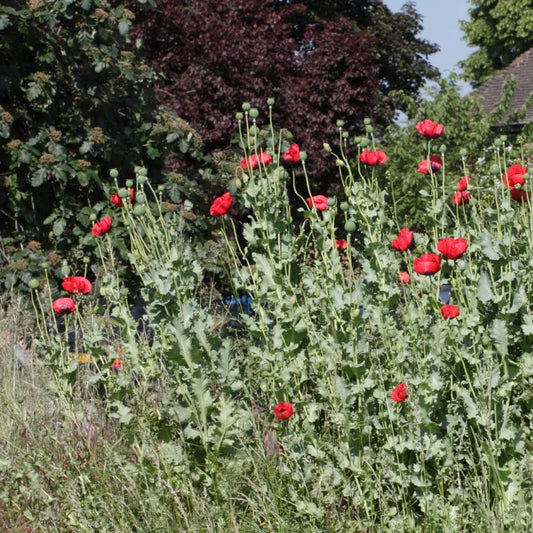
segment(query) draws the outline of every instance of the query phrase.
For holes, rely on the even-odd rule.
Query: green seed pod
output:
[[[267,100],[267,105],[269,106],[273,106],[275,102],[275,99],[273,97],[269,97]]]
[[[366,126],[365,127],[365,131],[368,133],[373,133],[374,131],[374,130],[373,126],[369,125],[368,125]]]
[[[85,256],[84,256],[82,260],[83,263],[85,264],[89,264],[91,260],[89,257]]]
[[[347,139],[349,135],[347,131],[343,131],[342,133],[342,137],[343,139]]]
[[[249,111],[251,108],[251,104],[247,102],[246,102],[242,104],[242,107],[243,111]]]
[[[345,123],[344,120],[337,120],[336,123],[337,127],[341,128],[343,127]]]
[[[255,126],[251,126],[249,129],[249,134],[253,136],[257,135],[259,132],[258,128]]]
[[[115,168],[114,168],[109,171],[109,173],[110,177],[115,179],[116,178],[119,176],[119,173],[117,169]]]
[[[244,119],[244,116],[242,112],[237,112],[236,115],[236,119],[240,121]]]
[[[366,138],[361,138],[360,143],[359,141],[359,146],[362,148],[364,148],[368,146],[369,144],[369,140]]]
[[[40,284],[39,280],[35,279],[31,279],[28,283],[28,285],[30,289],[35,290],[39,288]]]
[[[340,205],[340,209],[343,211],[347,211],[349,209],[349,205],[348,202],[342,202]]]
[[[49,269],[49,263],[47,262],[42,262],[44,263],[40,263],[42,264],[40,265],[42,269],[47,270]]]
[[[138,193],[136,197],[136,203],[139,204],[145,204],[146,202],[146,198],[144,192],[143,193],[142,191]]]
[[[494,145],[497,147],[499,147],[503,144],[502,143],[501,139],[497,139],[494,141]]]
[[[129,198],[130,196],[130,192],[128,189],[122,188],[118,190],[118,196],[122,199]]]
[[[447,149],[446,145],[445,144],[441,144],[439,148],[439,152],[442,154],[446,153]]]
[[[327,153],[331,153],[332,151],[331,146],[327,143],[323,143],[323,148]]]
[[[350,220],[348,221],[347,221],[344,227],[345,231],[348,233],[354,233],[356,229],[356,225],[354,221]]]
[[[157,192],[163,192],[165,187],[163,186],[165,185],[162,184],[158,185],[157,190]]]
[[[146,176],[138,175],[137,178],[137,182],[140,186],[141,185],[145,184],[147,180]]]
[[[305,161],[307,158],[307,152],[303,151],[300,151],[300,159],[301,161]]]
[[[498,175],[500,173],[500,169],[498,165],[496,164],[492,164],[494,165],[491,165],[489,170],[490,174],[494,175]]]
[[[97,215],[95,213],[91,213],[89,217],[90,221],[96,221],[97,217]]]
[[[144,205],[136,205],[133,211],[134,215],[137,216],[142,216],[146,213],[146,209]]]
[[[259,113],[258,109],[254,108],[252,108],[249,113],[251,118],[258,118],[259,114]]]
[[[70,274],[71,270],[69,266],[67,265],[63,265],[60,270],[62,276],[64,277],[68,277]]]
[[[136,167],[136,169],[135,173],[140,176],[144,176],[146,177],[148,173],[148,170],[144,167]]]
[[[130,188],[134,186],[134,183],[132,179],[128,179],[126,182],[126,187]]]
[[[372,121],[370,118],[365,118],[364,121],[364,125],[371,125]]]
[[[525,180],[529,179],[530,176],[529,171],[528,173],[525,173],[524,172],[523,177]]]
[[[329,197],[327,200],[327,205],[330,207],[334,206],[336,202],[336,201],[335,197]]]
[[[466,149],[462,148],[461,150],[460,148],[459,155],[463,158],[464,158],[468,155],[468,151]]]

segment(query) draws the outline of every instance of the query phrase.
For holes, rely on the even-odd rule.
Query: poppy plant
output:
[[[439,156],[429,156],[429,162],[432,172],[439,171],[442,166],[442,158]],[[423,174],[429,174],[428,161],[427,159],[423,159],[418,165],[417,171]]]
[[[470,194],[465,190],[461,191],[458,191],[458,192],[451,195],[451,202],[457,205],[468,204],[470,200]]]
[[[450,237],[438,241],[437,248],[444,258],[451,260],[459,259],[466,251],[468,247],[468,242],[463,238],[459,238],[455,239]]]
[[[73,299],[69,297],[63,297],[55,300],[52,303],[53,310],[58,314],[69,314],[75,311],[76,305]]]
[[[285,420],[291,417],[294,413],[294,407],[292,403],[286,402],[281,402],[276,405],[273,410],[276,417],[280,420]]]
[[[379,150],[377,151],[364,150],[359,156],[360,161],[364,164],[371,166],[376,166],[386,162],[387,160],[387,156],[384,152]]]
[[[227,213],[233,202],[233,198],[229,192],[225,192],[222,196],[216,198],[212,204],[210,208],[210,215],[215,216],[221,216]]]
[[[414,241],[413,232],[407,228],[402,228],[399,232],[397,238],[391,241],[391,245],[395,250],[400,251],[406,251],[414,247]]]
[[[282,155],[282,159],[283,163],[290,164],[295,164],[299,162],[300,158],[300,152],[298,144],[291,144],[288,150]]]
[[[504,174],[502,178],[504,185],[510,189],[514,189],[516,185],[521,186],[525,184],[525,180],[524,176],[528,171],[528,169],[518,164],[512,164],[509,168]]]
[[[308,197],[306,200],[308,204],[310,209],[314,208],[320,211],[325,211],[328,207],[328,202],[327,204],[328,199],[326,196],[322,195],[316,195],[312,197]]]
[[[105,216],[99,221],[94,224],[92,230],[92,235],[96,237],[100,237],[109,232],[112,226],[113,219],[109,216]]]
[[[272,162],[272,157],[265,151],[258,154],[252,154],[251,156],[243,158],[242,159],[240,164],[243,169],[251,169],[253,170],[259,168],[259,164],[267,165]]]
[[[392,400],[398,403],[403,402],[407,397],[408,396],[407,385],[404,381],[395,387],[390,396]]]
[[[346,239],[337,239],[336,238],[335,243],[337,250],[343,250],[347,248],[348,244]]]
[[[414,271],[419,274],[426,275],[432,275],[440,271],[441,267],[441,258],[438,254],[428,253],[414,259],[413,264]]]
[[[521,189],[514,188],[510,190],[511,197],[512,199],[518,202],[528,202],[529,198],[527,193],[525,190]]]
[[[401,284],[402,283],[406,284],[410,282],[410,276],[408,272],[403,271],[401,272],[400,272],[398,280]]]
[[[427,138],[432,139],[436,139],[441,137],[444,133],[444,126],[440,124],[432,122],[432,121],[427,119],[416,124],[416,130],[422,135]]]
[[[117,207],[123,207],[123,203],[122,198],[121,198],[117,192],[110,197],[110,202],[114,204]],[[129,197],[131,202],[133,202],[135,195],[135,190],[132,186],[132,188],[130,188],[130,195]]]
[[[461,192],[466,191],[471,181],[470,177],[464,176],[466,177],[461,178],[457,183],[457,191]]]
[[[71,294],[78,294],[76,293],[86,294],[91,291],[92,285],[89,280],[82,276],[73,276],[71,277],[67,277],[63,280],[62,284],[62,288]]]
[[[460,313],[459,307],[450,304],[446,304],[441,306],[440,310],[442,315],[445,319],[452,319],[457,317],[461,314]]]
[[[121,359],[117,357],[117,358],[114,359],[110,366],[111,366],[112,369],[117,371],[122,369],[123,368],[123,364]]]

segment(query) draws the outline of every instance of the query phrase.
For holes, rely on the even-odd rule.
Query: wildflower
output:
[[[430,156],[429,161],[432,172],[438,171],[442,166],[442,158],[439,156]],[[424,159],[419,163],[417,168],[418,172],[425,174],[429,174],[428,164],[428,160]]]
[[[274,408],[274,413],[279,420],[285,420],[291,417],[294,413],[294,407],[292,403],[286,402],[282,402],[277,404]]]
[[[410,282],[410,276],[408,272],[402,271],[399,275],[398,281],[405,284]]]
[[[337,239],[336,238],[335,243],[337,250],[343,250],[347,248],[348,244],[346,239]]]
[[[52,306],[55,312],[59,314],[69,314],[75,311],[76,305],[73,299],[69,297],[64,297],[56,299],[52,302]]]
[[[399,232],[397,238],[391,241],[391,245],[395,250],[400,251],[407,251],[408,249],[412,249],[414,245],[414,241],[413,232],[407,228],[402,228]]]
[[[299,145],[297,144],[291,144],[289,148],[282,156],[282,161],[287,164],[294,164],[299,162],[300,158],[300,154]]]
[[[265,151],[258,154],[252,154],[251,156],[243,158],[242,159],[240,164],[243,169],[257,169],[262,162],[263,165],[267,165],[272,162],[272,157]]]
[[[460,313],[459,307],[449,304],[444,304],[446,305],[441,306],[440,310],[442,315],[445,319],[452,319],[458,317]]]
[[[515,186],[518,185],[522,186],[525,182],[524,174],[528,173],[528,169],[521,166],[522,165],[514,164],[505,172],[502,178],[503,184],[507,187],[511,189],[515,189]]]
[[[123,202],[121,197],[120,197],[118,193],[114,193],[116,194],[111,195],[110,200],[116,207],[121,207],[123,206]],[[135,190],[132,186],[130,189],[130,193],[129,198],[132,203],[135,197]]]
[[[529,198],[527,193],[525,190],[521,189],[520,189],[515,188],[511,189],[511,196],[513,200],[520,202],[528,202]]]
[[[427,119],[416,124],[416,130],[422,135],[427,138],[432,139],[436,139],[440,137],[444,134],[444,126],[440,124],[432,122],[432,121]]]
[[[468,247],[468,242],[463,238],[459,238],[455,239],[450,237],[438,241],[437,248],[439,251],[446,259],[453,260],[460,258],[464,254]]]
[[[233,199],[230,193],[226,192],[221,196],[216,198],[212,204],[210,208],[210,214],[213,216],[220,216],[226,214],[233,203]]]
[[[468,192],[469,191],[464,190],[462,191],[458,191],[458,192],[451,195],[451,202],[457,205],[468,204],[470,200],[470,196]]]
[[[117,371],[122,369],[123,368],[123,364],[121,359],[117,357],[117,358],[114,359],[110,366],[112,369]]]
[[[402,382],[395,387],[390,396],[392,400],[398,403],[402,402],[406,399],[408,395],[407,386],[405,382]]]
[[[371,166],[376,166],[386,162],[387,160],[387,156],[384,152],[379,150],[377,151],[363,150],[359,156],[360,161],[364,164]]]
[[[424,254],[419,257],[414,259],[413,263],[414,271],[419,274],[426,275],[432,275],[438,272],[441,268],[441,258],[438,254],[429,253],[428,254]]]
[[[471,181],[470,177],[464,176],[466,177],[461,178],[457,183],[457,191],[462,192],[467,190],[468,186]]]
[[[109,232],[111,228],[113,219],[109,216],[105,216],[99,221],[94,224],[92,230],[92,235],[96,237],[100,237]]]
[[[67,277],[63,280],[62,284],[62,288],[71,294],[76,294],[78,293],[85,294],[91,291],[92,285],[89,280],[82,276],[73,276],[71,277]]]
[[[328,205],[327,201],[328,201],[327,197],[323,195],[315,195],[315,196],[307,198],[306,200],[308,204],[310,209],[314,208],[320,211],[323,211],[327,209]]]

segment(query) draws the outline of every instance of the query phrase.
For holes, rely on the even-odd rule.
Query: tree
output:
[[[533,26],[533,6],[530,0],[469,0],[474,7],[469,10],[470,20],[461,22],[461,28],[465,33],[465,39],[471,47],[480,47],[459,65],[463,68],[465,78],[471,81],[473,87],[477,87],[492,76],[494,72],[510,64],[517,56],[533,47],[533,34],[530,30]]]
[[[4,141],[0,146],[1,181],[3,193],[0,197],[0,227],[3,238],[10,233],[17,238],[24,235],[39,239],[71,237],[84,230],[77,227],[79,222],[89,225],[89,213],[109,206],[107,195],[116,188],[109,176],[110,168],[119,168],[121,176],[129,178],[134,165],[142,162],[162,170],[165,156],[170,150],[185,153],[194,142],[199,146],[198,136],[184,123],[157,106],[153,87],[158,77],[152,67],[142,60],[130,44],[129,31],[134,14],[120,3],[112,8],[106,0],[61,1],[37,0],[24,1],[13,0],[0,6],[0,136]]]
[[[283,2],[279,0],[185,0],[181,2],[160,0],[155,10],[136,8],[137,20],[134,30],[135,35],[142,38],[148,55],[166,76],[166,85],[159,97],[200,132],[209,150],[226,148],[236,129],[234,116],[245,100],[258,107],[263,107],[267,97],[275,97],[274,119],[277,124],[289,128],[298,143],[310,154],[309,167],[314,178],[326,179],[331,169],[331,161],[321,150],[322,143],[337,137],[336,121],[343,118],[349,126],[361,125],[366,116],[376,117],[377,110],[382,111],[381,122],[389,122],[394,114],[392,100],[380,99],[380,92],[391,97],[399,89],[415,95],[425,76],[436,74],[422,58],[436,48],[413,37],[420,28],[411,6],[404,13],[393,17],[379,0],[365,3],[382,11],[363,10],[366,27],[356,25],[340,11],[336,17],[324,18],[307,7],[308,2]],[[395,36],[395,43],[389,46],[379,34]],[[379,21],[388,17],[388,23]],[[422,63],[425,68],[417,72]]]

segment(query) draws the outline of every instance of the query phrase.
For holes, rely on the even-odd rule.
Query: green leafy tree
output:
[[[533,5],[530,0],[469,0],[473,7],[469,11],[469,20],[461,22],[461,27],[465,34],[465,39],[469,46],[478,47],[461,65],[466,79],[471,81],[474,87],[478,86],[492,76],[494,72],[508,65],[519,55],[533,46],[533,34],[530,30],[533,26]]]
[[[85,0],[78,2],[67,0],[30,0],[26,2],[13,0],[0,6],[0,173],[2,189],[0,196],[0,225],[2,236],[31,237],[46,241],[70,243],[82,240],[89,225],[89,214],[111,207],[107,196],[117,188],[108,171],[113,168],[119,169],[120,186],[131,175],[135,164],[145,164],[155,172],[162,171],[167,154],[172,151],[189,156],[199,155],[200,138],[188,125],[157,105],[153,89],[159,78],[154,69],[140,58],[128,34],[135,14],[120,4],[112,6],[105,0]]]

